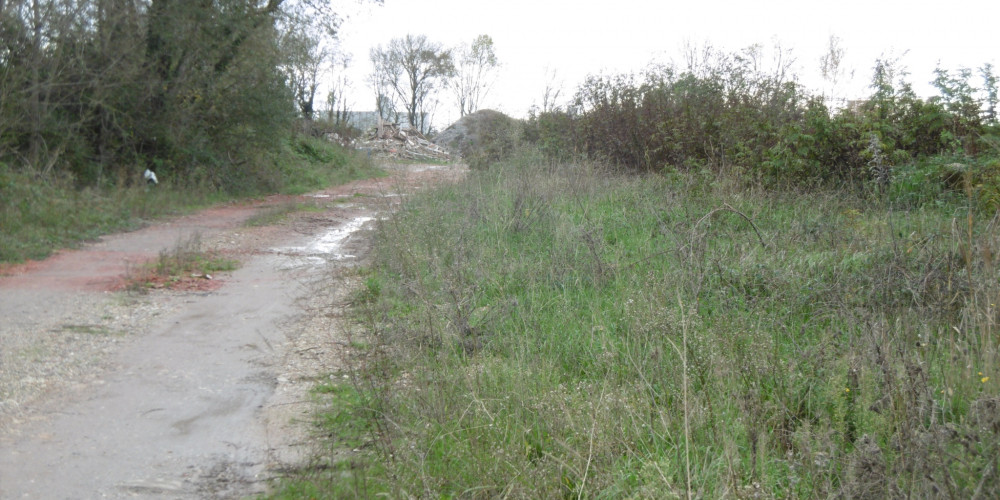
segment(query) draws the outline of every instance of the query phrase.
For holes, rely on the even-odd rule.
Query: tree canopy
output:
[[[388,99],[401,106],[410,125],[421,132],[427,132],[430,125],[429,115],[433,113],[438,92],[448,85],[448,80],[455,72],[452,51],[443,47],[440,43],[433,42],[423,35],[408,35],[402,38],[393,39],[384,47],[380,45],[371,50],[370,58],[374,66],[372,80],[376,90],[376,101],[381,114],[387,109],[395,109],[384,102]],[[382,114],[382,118],[387,118],[388,114]]]
[[[496,78],[496,71],[499,66],[492,38],[488,35],[483,34],[478,36],[470,45],[460,47],[458,55],[454,80],[454,89],[461,116],[465,116],[478,110],[481,102],[488,94]]]
[[[232,189],[234,179],[271,176],[260,168],[260,159],[274,151],[299,111],[308,117],[312,112],[318,69],[329,54],[316,40],[336,35],[342,20],[328,3],[316,0],[223,0],[205,1],[151,0],[146,4],[129,0],[13,0],[0,2],[0,163],[45,174],[66,173],[82,184],[114,182],[150,165],[166,176]]]

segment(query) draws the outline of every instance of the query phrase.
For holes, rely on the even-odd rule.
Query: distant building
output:
[[[348,114],[348,124],[363,131],[367,131],[376,127],[378,122],[378,113],[373,111],[350,111]]]

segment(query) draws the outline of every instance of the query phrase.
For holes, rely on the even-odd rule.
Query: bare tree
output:
[[[448,80],[454,73],[454,68],[451,51],[443,48],[439,43],[430,42],[424,35],[407,35],[406,37],[394,39],[384,48],[379,46],[371,50],[370,56],[375,68],[372,78],[376,87],[391,91],[392,98],[402,104],[407,114],[409,125],[422,132],[427,132],[429,125],[427,116],[435,102],[433,96],[443,88],[447,86]],[[380,109],[386,94],[377,91]]]
[[[381,54],[372,49],[370,53],[370,58],[373,64],[372,72],[369,78],[374,94],[376,111],[380,120],[390,121],[394,122],[398,120],[398,115],[392,95],[393,90],[390,84],[390,79],[387,74],[388,68],[381,62]]]
[[[460,117],[478,110],[481,101],[488,95],[497,76],[496,69],[500,66],[495,53],[492,37],[484,34],[477,37],[470,46],[460,46],[456,65],[455,78],[453,87],[460,110]]]
[[[330,123],[337,127],[349,125],[350,111],[351,103],[348,103],[346,97],[351,86],[351,82],[346,73],[341,73],[335,77],[327,97],[327,118]],[[334,68],[345,69],[351,60],[346,54],[341,54]]]
[[[843,65],[845,54],[845,50],[840,46],[841,39],[835,35],[831,35],[829,39],[829,43],[827,51],[820,59],[820,68],[822,77],[828,84],[828,94],[825,90],[823,96],[825,100],[830,101],[834,100],[836,96],[838,85],[845,76],[849,78],[853,77],[853,72],[848,73],[847,69]]]
[[[315,109],[315,96],[319,86],[320,77],[328,67],[332,54],[331,49],[315,34],[311,34],[304,30],[291,30],[284,35],[281,41],[281,49],[287,59],[284,68],[288,83],[292,91],[300,113],[305,120],[312,120]]]
[[[543,95],[542,112],[545,113],[557,111],[559,109],[557,101],[562,91],[564,83],[560,80],[557,84],[557,70],[546,68],[545,73],[546,80]]]

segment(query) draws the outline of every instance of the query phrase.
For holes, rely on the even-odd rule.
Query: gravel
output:
[[[53,290],[40,287],[0,288],[0,437],[39,413],[46,402],[55,404],[101,381],[102,376],[111,368],[112,354],[149,333],[146,326],[156,317],[174,312],[202,292],[156,290],[148,293]],[[343,266],[330,266],[333,270],[308,284],[313,290],[301,304],[304,314],[286,327],[293,344],[280,361],[283,366],[276,393],[282,396],[272,411],[307,411],[296,408],[296,402],[305,400],[308,389],[320,373],[334,373],[346,369],[345,361],[349,356],[347,328],[341,322],[345,303],[356,278],[351,270],[354,261]],[[347,197],[382,211],[399,202],[398,194],[464,177],[465,167],[445,167],[421,168],[411,165],[389,166],[390,178],[377,181],[367,181],[329,190],[330,208],[340,204],[334,200]],[[281,225],[299,234],[310,232],[308,226],[328,223],[312,214],[297,214],[279,226],[235,228],[202,238],[203,249],[217,249],[233,255],[248,254],[263,251],[268,243],[282,237]],[[366,255],[368,238],[358,238],[350,252],[354,255]]]
[[[108,355],[144,332],[144,325],[150,318],[164,313],[175,307],[174,299],[165,293],[165,300],[152,301],[152,297],[125,293],[94,293],[35,291],[31,292],[0,290],[0,299],[5,319],[0,325],[0,431],[26,417],[27,406],[44,395],[95,383],[106,366]]]

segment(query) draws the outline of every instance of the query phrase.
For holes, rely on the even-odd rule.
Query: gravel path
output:
[[[273,474],[312,455],[307,423],[312,413],[307,391],[316,380],[340,372],[349,353],[340,316],[355,279],[351,269],[367,255],[366,231],[401,199],[400,194],[462,176],[461,167],[410,166],[393,168],[388,178],[354,183],[303,197],[275,197],[253,204],[221,207],[133,232],[109,236],[78,251],[65,252],[0,280],[0,498],[132,498],[136,497],[191,498],[237,497],[262,491]],[[197,233],[206,247],[239,256],[244,266],[227,276],[217,276],[217,289],[185,292],[157,290],[143,295],[120,291],[122,279],[133,267]],[[261,209],[288,202],[313,202],[320,211],[298,212],[275,226],[248,228],[242,222]]]

